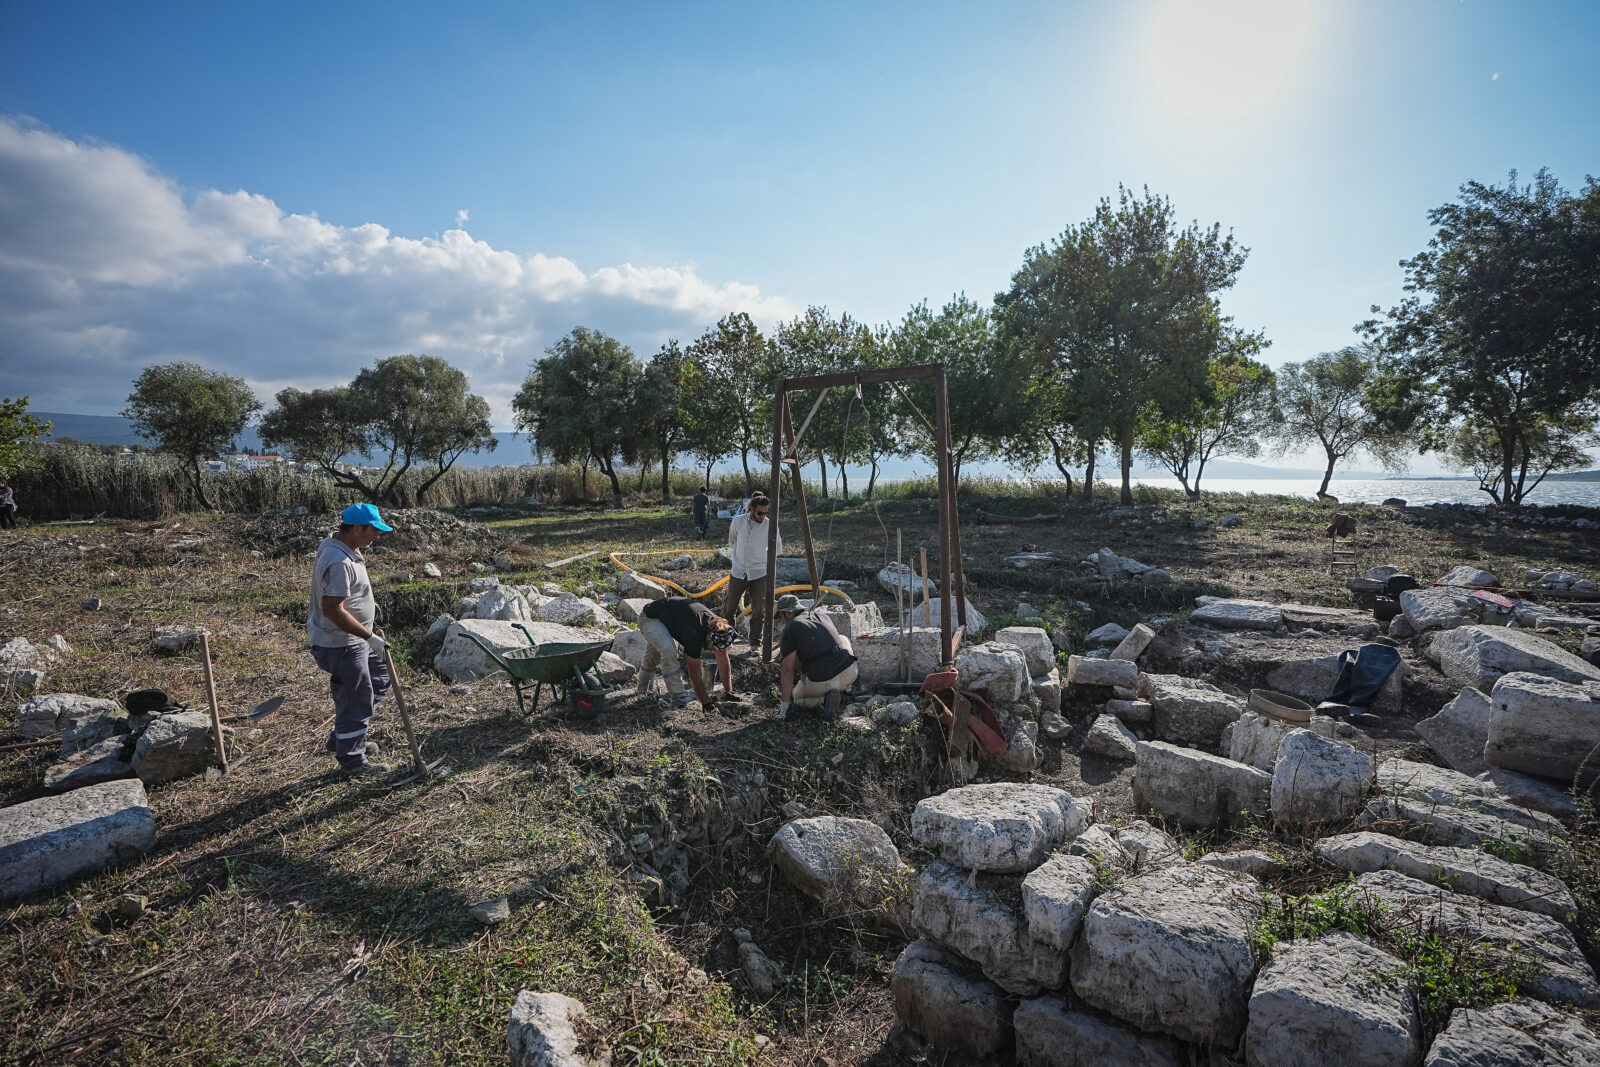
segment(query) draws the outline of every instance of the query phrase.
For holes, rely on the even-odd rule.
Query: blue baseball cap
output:
[[[371,526],[381,531],[390,532],[393,528],[382,521],[377,507],[368,503],[358,503],[345,508],[341,514],[341,522],[348,525],[360,525]]]

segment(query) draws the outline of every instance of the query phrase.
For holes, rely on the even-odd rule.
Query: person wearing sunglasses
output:
[[[748,597],[752,612],[749,632],[750,646],[759,656],[765,634],[764,604],[771,593],[767,577],[769,527],[767,523],[770,502],[766,496],[758,493],[752,497],[747,511],[731,520],[729,533],[730,577],[723,605],[722,616],[731,624],[736,623],[742,598]],[[782,553],[781,533],[777,538],[776,551]]]
[[[641,695],[652,692],[656,675],[664,676],[668,694],[668,706],[681,709],[688,705],[691,697],[685,692],[684,675],[701,705],[709,708],[711,700],[701,667],[701,656],[708,647],[714,654],[725,694],[732,696],[733,683],[728,651],[734,640],[733,626],[703,604],[682,596],[671,596],[651,601],[643,610],[639,622],[639,630],[648,644],[635,691]]]

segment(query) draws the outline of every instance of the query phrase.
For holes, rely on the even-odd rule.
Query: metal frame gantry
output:
[[[770,496],[771,526],[768,532],[767,594],[760,609],[766,624],[762,659],[769,662],[772,656],[774,599],[771,592],[776,588],[777,537],[783,467],[788,466],[792,472],[795,504],[811,581],[813,603],[819,598],[821,584],[806,506],[799,457],[799,443],[831,388],[888,382],[933,436],[936,448],[939,510],[938,586],[940,591],[941,667],[950,665],[967,624],[958,516],[950,455],[948,403],[944,363],[933,364],[779,379],[775,395]],[[900,381],[934,378],[936,402],[935,420],[930,421],[901,386]],[[793,428],[789,402],[790,391],[821,390],[797,433]]]

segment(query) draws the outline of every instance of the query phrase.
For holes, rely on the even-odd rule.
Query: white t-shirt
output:
[[[321,603],[324,596],[343,597],[346,610],[367,630],[372,631],[376,613],[375,599],[362,555],[334,537],[329,537],[320,544],[313,571],[307,629],[311,645],[323,647],[340,647],[363,644],[363,639],[340,629],[328,620],[322,611]]]
[[[770,525],[773,521],[770,515],[759,524],[755,523],[750,513],[746,512],[734,518],[730,524],[729,545],[732,560],[730,571],[733,577],[746,580],[765,576],[767,569],[767,554]],[[777,543],[777,552],[781,555],[782,541],[780,533]]]

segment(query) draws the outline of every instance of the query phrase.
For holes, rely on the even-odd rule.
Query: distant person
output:
[[[842,701],[841,693],[855,683],[859,670],[850,640],[839,634],[828,615],[811,610],[802,611],[799,599],[793,594],[786,594],[777,600],[775,616],[780,627],[779,658],[781,665],[778,719],[785,719],[791,707],[824,707],[828,715],[837,717]]]
[[[11,529],[16,527],[15,519],[16,507],[13,490],[4,478],[0,478],[0,529]]]
[[[343,510],[339,530],[320,544],[313,569],[307,628],[314,660],[330,677],[330,690],[335,706],[335,720],[326,744],[344,773],[352,775],[388,773],[389,766],[370,762],[366,735],[377,704],[392,685],[383,653],[388,643],[374,632],[376,605],[362,552],[392,527],[383,523],[377,508],[370,504],[355,504]]]
[[[637,695],[651,691],[656,674],[664,677],[671,707],[684,708],[689,702],[684,683],[685,671],[696,698],[707,708],[711,702],[701,667],[701,656],[708,646],[713,650],[725,693],[733,696],[732,670],[727,651],[735,639],[732,626],[708,607],[687,597],[671,596],[649,602],[641,612],[638,628],[648,645],[636,687]]]
[[[770,500],[758,492],[750,500],[748,509],[731,520],[728,541],[731,559],[730,578],[723,606],[723,616],[731,625],[737,622],[741,598],[747,595],[752,609],[749,634],[751,650],[761,649],[765,635],[764,607],[771,593],[767,578],[769,528],[766,524]],[[782,553],[781,533],[776,542],[776,552]]]
[[[708,487],[702,484],[693,498],[692,511],[695,534],[698,539],[705,539],[708,534],[708,518],[709,502]]]

